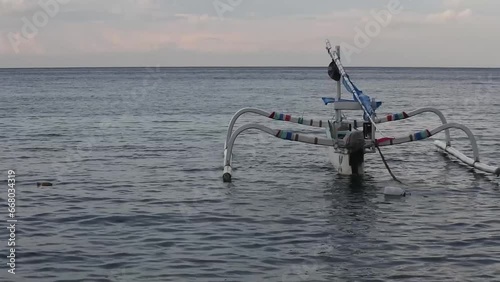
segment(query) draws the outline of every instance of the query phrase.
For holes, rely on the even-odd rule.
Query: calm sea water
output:
[[[233,184],[222,184],[223,146],[228,122],[236,110],[249,106],[300,116],[325,119],[332,116],[332,108],[322,105],[321,96],[334,96],[334,82],[327,77],[326,68],[132,68],[124,69],[0,69],[0,154],[3,189],[0,200],[7,203],[7,169],[15,169],[17,184],[17,247],[16,276],[7,273],[7,250],[3,247],[0,281],[372,281],[403,279],[414,281],[500,281],[500,190],[497,178],[477,173],[436,151],[429,140],[383,149],[391,168],[413,195],[399,199],[386,198],[382,193],[385,186],[396,186],[376,154],[367,155],[367,175],[362,180],[339,176],[332,172],[325,149],[281,140],[252,131],[238,137],[234,153]],[[354,68],[349,70],[352,78],[365,93],[384,101],[379,115],[430,106],[441,109],[450,120],[464,123],[476,133],[483,162],[500,163],[500,118],[498,114],[500,86],[500,69],[430,69]],[[420,130],[439,126],[439,119],[431,114],[382,126],[385,134],[405,135]],[[325,132],[250,116],[242,118],[238,125],[254,121],[270,126],[323,136]],[[470,154],[470,147],[463,133],[452,130],[458,148]],[[36,181],[53,181],[54,187],[37,188]],[[3,244],[7,245],[8,231],[3,227]]]

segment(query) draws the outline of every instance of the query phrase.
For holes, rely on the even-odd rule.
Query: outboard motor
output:
[[[343,138],[346,147],[349,151],[349,164],[352,170],[352,174],[359,174],[359,168],[363,165],[364,161],[364,157],[365,137],[363,131],[352,131]]]

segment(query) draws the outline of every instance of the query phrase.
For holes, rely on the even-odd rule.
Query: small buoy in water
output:
[[[49,182],[37,182],[37,187],[44,186],[53,186],[53,184]]]
[[[390,196],[394,196],[405,197],[406,195],[410,195],[404,189],[397,187],[385,187],[384,191],[384,195]]]

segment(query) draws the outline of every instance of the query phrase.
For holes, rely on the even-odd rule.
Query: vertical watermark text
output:
[[[15,201],[16,203],[15,176],[16,176],[15,171],[9,170],[7,173],[7,187],[7,198],[8,210],[7,229],[9,230],[8,243],[7,241],[8,250],[8,254],[7,258],[8,260],[7,264],[9,268],[8,271],[11,274],[15,274],[16,266],[16,248],[15,250],[16,242],[16,222],[17,224],[16,215],[16,208]]]

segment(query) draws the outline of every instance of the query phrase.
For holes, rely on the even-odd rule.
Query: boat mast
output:
[[[338,102],[341,98],[341,80],[340,80],[338,81],[337,82],[337,92],[336,101]],[[335,120],[340,123],[341,119],[341,110],[335,110]],[[336,48],[335,49],[340,61],[340,46],[338,45],[334,47]]]

